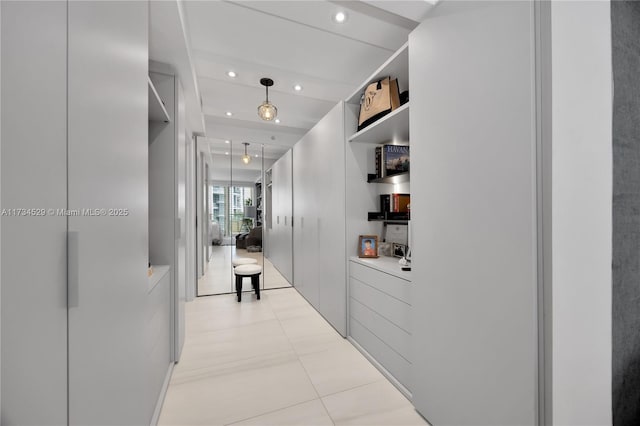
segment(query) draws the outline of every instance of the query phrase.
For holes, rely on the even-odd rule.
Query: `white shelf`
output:
[[[410,102],[407,103],[360,131],[351,136],[348,140],[350,142],[361,142],[379,144],[387,142],[409,142],[409,106]]]
[[[170,122],[170,118],[168,113],[161,99],[150,78],[148,78],[148,99],[149,117],[149,121],[162,122],[166,123]]]
[[[400,92],[408,90],[409,77],[408,68],[408,41],[386,61],[350,96],[346,100],[347,103],[352,104],[359,104],[360,102],[361,96],[367,86],[372,82],[377,81],[385,77],[397,78]]]
[[[161,280],[170,270],[170,265],[152,265],[153,271],[152,275],[149,278],[149,287],[148,292],[149,290],[149,294]]]

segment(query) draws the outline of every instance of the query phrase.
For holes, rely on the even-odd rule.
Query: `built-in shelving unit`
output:
[[[148,99],[149,117],[149,121],[158,122],[162,122],[166,123],[170,122],[170,117],[163,102],[156,89],[151,79],[148,77]]]
[[[390,225],[402,225],[408,229],[410,221],[398,219],[368,219],[369,213],[380,211],[380,195],[392,193],[410,193],[410,171],[376,179],[375,169],[376,147],[385,144],[398,144],[407,145],[410,140],[409,127],[410,101],[360,131],[356,131],[361,96],[368,84],[386,77],[397,78],[400,92],[409,90],[408,59],[408,45],[404,44],[346,100],[345,142],[347,146],[347,206],[348,216],[354,219],[347,222],[347,244],[355,250],[348,254],[349,265],[348,278],[348,339],[367,357],[407,396],[411,396],[411,368],[410,339],[411,329],[409,319],[411,315],[411,272],[403,271],[398,263],[398,258],[382,256],[378,258],[362,259],[354,256],[359,235],[378,235],[382,239],[387,233],[384,227]],[[407,241],[398,241],[388,241],[404,245]],[[377,217],[386,215],[378,213]]]

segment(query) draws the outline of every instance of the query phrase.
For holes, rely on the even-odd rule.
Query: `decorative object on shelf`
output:
[[[385,223],[384,234],[384,241],[390,243],[394,243],[403,245],[407,245],[408,241],[408,224],[390,223]]]
[[[268,88],[274,85],[273,79],[268,78],[260,78],[260,84],[265,86],[266,92],[266,99],[258,108],[258,114],[261,119],[266,121],[270,121],[274,120],[277,116],[277,109],[274,105],[269,102],[268,95]]]
[[[380,256],[385,256],[390,257],[393,255],[393,251],[392,243],[384,242],[380,242],[379,245],[378,251]]]
[[[410,91],[406,90],[399,94],[400,102],[400,104],[403,105],[409,102],[409,92]]]
[[[407,145],[402,145],[387,144],[376,147],[375,151],[376,171],[376,177],[381,178],[391,176],[398,174],[405,173],[410,171],[410,147]]]
[[[358,132],[377,120],[401,106],[400,101],[398,84],[397,79],[391,80],[388,76],[386,78],[370,83],[366,88],[362,96],[360,104],[360,110],[358,124]]]
[[[378,258],[378,235],[360,235],[358,245],[358,257],[363,258]]]
[[[241,158],[243,163],[246,165],[248,165],[251,161],[251,157],[247,152],[247,148],[249,144],[248,142],[243,142],[244,147],[245,146],[244,150],[244,154]]]
[[[407,246],[403,244],[393,243],[393,256],[396,257],[404,259],[406,263],[405,255],[406,253]],[[402,266],[407,265],[406,264]]]

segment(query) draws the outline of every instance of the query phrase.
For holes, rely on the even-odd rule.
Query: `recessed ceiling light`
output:
[[[238,75],[233,71],[228,71],[227,73],[228,77],[234,78]]]
[[[299,84],[297,84],[293,87],[295,91],[302,91],[303,87]]]
[[[233,115],[233,113],[229,111],[227,111],[226,113],[226,117],[227,116],[229,117]]]
[[[280,119],[276,119],[275,122],[277,124],[281,123],[280,122]]]
[[[347,17],[346,13],[341,11],[339,12],[338,12],[333,16],[333,20],[337,23],[343,23],[346,21]]]
[[[258,156],[258,154],[255,154],[256,159]]]
[[[225,152],[225,155],[229,155],[229,152]]]
[[[225,143],[228,144],[230,143],[230,140],[225,140]]]

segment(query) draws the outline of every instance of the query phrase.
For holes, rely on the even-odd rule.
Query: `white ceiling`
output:
[[[339,101],[351,94],[373,71],[406,42],[409,33],[432,5],[424,0],[375,2],[302,0],[290,1],[204,1],[183,0],[184,20],[201,100],[208,146],[205,150],[215,154],[225,154],[225,141],[249,142],[254,146],[264,145],[266,158],[277,159],[292,146]],[[261,121],[257,114],[257,107],[265,98],[265,89],[258,83],[261,77],[273,78],[275,84],[269,91],[269,98],[277,107],[280,124]],[[337,11],[347,12],[347,21],[341,25],[331,19]],[[230,69],[238,73],[235,79],[225,75]],[[301,93],[293,90],[295,83],[303,86]],[[232,111],[233,117],[226,117],[226,111]]]

